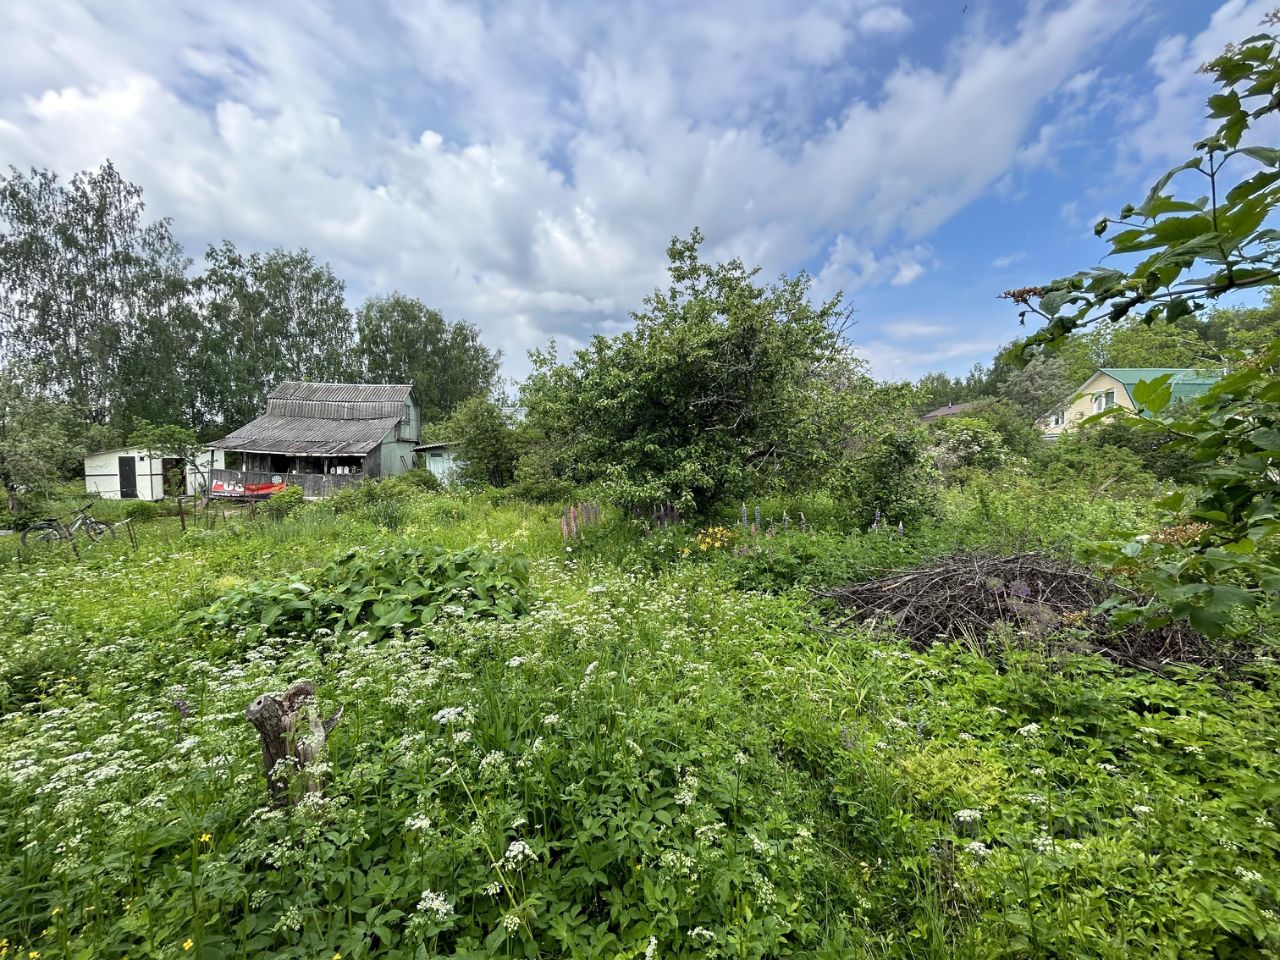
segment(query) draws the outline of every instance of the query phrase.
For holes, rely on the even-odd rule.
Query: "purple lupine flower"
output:
[[[904,531],[904,523],[900,520],[897,526],[897,532],[899,536],[903,535]]]
[[[748,526],[748,511],[744,502],[741,508],[741,526],[745,528]]]
[[[190,703],[184,699],[177,699],[173,701],[173,709],[184,719],[190,717],[192,713],[192,709]]]
[[[1009,593],[1020,598],[1025,599],[1029,598],[1031,594],[1030,586],[1025,581],[1019,580],[1015,580],[1009,586]]]

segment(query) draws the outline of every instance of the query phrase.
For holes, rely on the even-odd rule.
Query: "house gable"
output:
[[[1172,395],[1175,400],[1190,399],[1207,391],[1218,378],[1216,372],[1184,368],[1101,368],[1090,376],[1064,405],[1037,420],[1037,425],[1048,439],[1054,439],[1066,430],[1076,427],[1081,421],[1112,406],[1116,406],[1134,413],[1143,413],[1133,399],[1131,388],[1141,382],[1153,380],[1164,375],[1169,375]]]
[[[1137,412],[1127,385],[1103,370],[1098,370],[1081,386],[1063,406],[1037,421],[1037,425],[1048,439],[1056,439],[1061,433],[1078,426],[1080,422],[1112,405]]]

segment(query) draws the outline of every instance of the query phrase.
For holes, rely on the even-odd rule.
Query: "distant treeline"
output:
[[[98,170],[79,173],[64,183],[48,170],[0,174],[0,373],[8,396],[55,406],[58,417],[81,423],[101,441],[123,437],[139,421],[186,425],[206,439],[235,428],[259,412],[268,389],[281,380],[406,382],[414,384],[425,422],[444,418],[464,399],[490,392],[497,379],[500,354],[482,344],[474,324],[448,320],[418,300],[396,293],[366,300],[354,313],[346,306],[344,282],[305,249],[245,253],[228,241],[208,247],[198,267],[174,238],[169,220],[146,220],[141,187],[126,181],[109,161]]]

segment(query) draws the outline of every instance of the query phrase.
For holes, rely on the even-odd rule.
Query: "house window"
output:
[[[1106,391],[1093,394],[1092,400],[1094,413],[1101,413],[1115,405],[1115,390],[1108,390]]]
[[[1060,427],[1064,425],[1065,419],[1065,411],[1055,411],[1051,417],[1051,427]]]
[[[412,417],[412,407],[410,401],[405,401],[402,419],[402,423],[406,426],[411,425]]]

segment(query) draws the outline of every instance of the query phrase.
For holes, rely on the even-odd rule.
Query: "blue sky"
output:
[[[192,256],[225,237],[245,248],[306,247],[335,266],[355,304],[368,293],[401,290],[479,326],[516,378],[527,370],[526,351],[553,337],[566,348],[623,328],[647,292],[662,281],[667,240],[701,227],[710,257],[740,256],[771,274],[808,270],[820,296],[842,291],[856,310],[855,345],[881,378],[913,377],[933,368],[960,373],[1018,334],[1015,310],[995,298],[1001,290],[1052,278],[1094,263],[1103,251],[1090,225],[1141,193],[1202,132],[1205,83],[1194,68],[1255,28],[1274,1],[1128,0],[869,0],[589,3],[582,0],[495,5],[416,0],[375,3],[167,3],[16,0],[0,6],[0,32],[11,55],[0,63],[0,164],[73,172],[110,159],[144,189],[152,214],[169,217]]]

